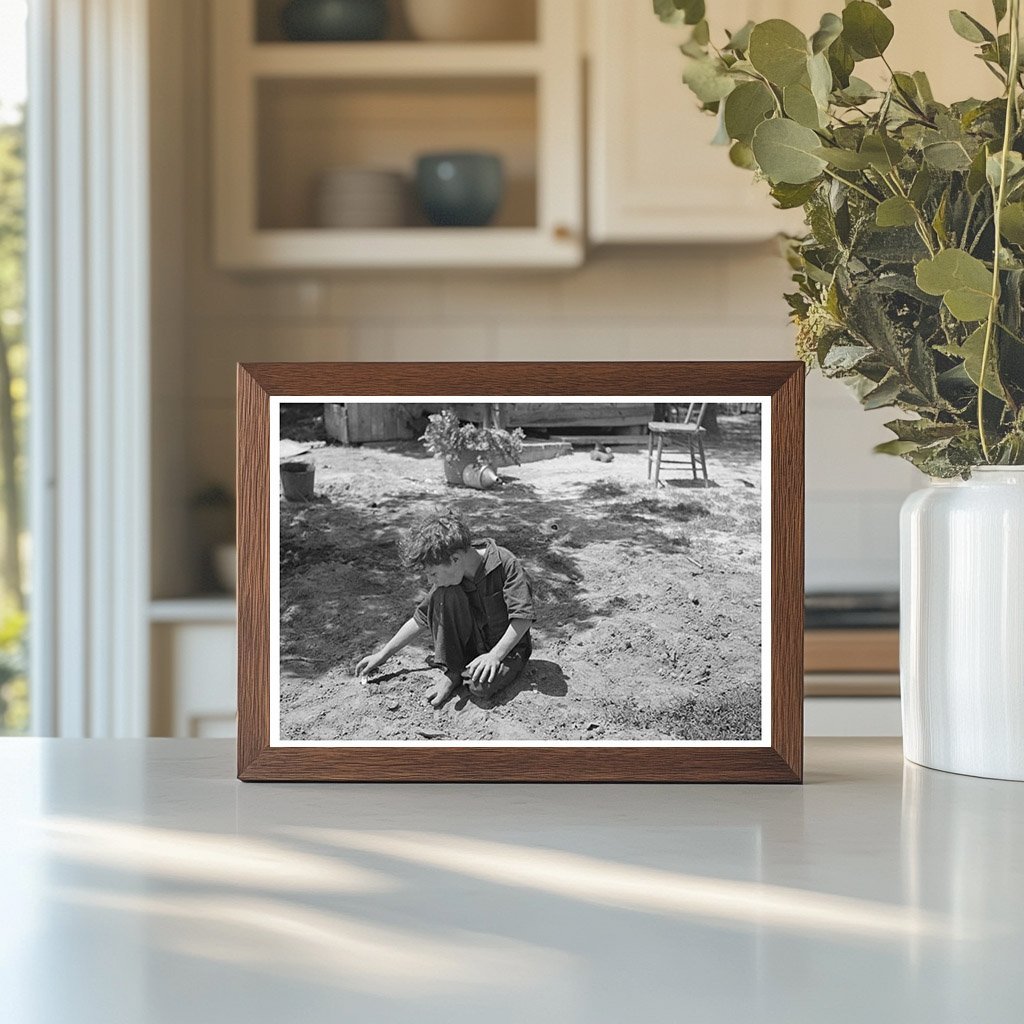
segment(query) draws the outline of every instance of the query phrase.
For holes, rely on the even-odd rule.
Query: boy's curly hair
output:
[[[419,569],[448,563],[455,555],[471,546],[472,538],[468,527],[458,511],[450,507],[440,509],[422,519],[403,540],[401,550],[404,563],[408,568]]]

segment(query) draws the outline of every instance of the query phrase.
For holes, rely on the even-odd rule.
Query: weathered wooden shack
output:
[[[329,438],[344,444],[414,439],[422,434],[428,416],[450,407],[461,420],[482,424],[549,432],[584,430],[594,434],[605,434],[623,429],[640,432],[654,416],[654,404],[592,403],[577,402],[537,403],[524,402],[499,404],[389,403],[353,403],[325,405],[325,427]]]

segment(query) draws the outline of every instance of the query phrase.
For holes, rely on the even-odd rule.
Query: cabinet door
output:
[[[767,196],[767,187],[730,163],[725,148],[709,145],[717,127],[713,119],[699,112],[694,98],[680,80],[684,62],[677,48],[689,32],[686,27],[661,25],[647,0],[587,0],[590,31],[589,231],[592,242],[693,242],[766,238],[780,231],[801,231],[802,217],[798,211],[776,211]],[[973,47],[953,33],[945,7],[930,0],[903,0],[886,10],[897,31],[887,56],[895,68],[928,72],[936,97],[947,103],[973,95],[984,98],[998,94],[998,83],[973,55]],[[749,19],[786,18],[810,35],[825,10],[841,11],[843,3],[824,0],[708,0],[708,15],[714,39],[721,38],[724,28],[736,29]],[[964,0],[956,5],[990,26],[993,20],[990,0]],[[859,64],[858,74],[877,85],[886,82],[889,74],[878,60]]]
[[[715,119],[699,111],[696,101],[680,79],[685,62],[678,49],[690,29],[660,23],[647,0],[590,0],[590,55],[589,228],[592,242],[700,242],[763,239],[782,231],[799,230],[803,220],[798,213],[774,210],[765,183],[755,183],[750,173],[730,164],[727,148],[709,144],[716,131]],[[792,17],[804,30],[817,23],[817,13],[798,18],[800,5],[814,12],[825,9],[821,0],[731,0],[708,6],[713,35],[720,39],[724,28],[737,29],[749,19]]]

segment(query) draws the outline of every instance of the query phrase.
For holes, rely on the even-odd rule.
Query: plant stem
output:
[[[992,215],[990,214],[985,216],[977,232],[973,241],[969,247],[968,252],[973,253],[989,224],[992,220]]]
[[[917,222],[917,232],[928,250],[931,256],[935,257],[936,251],[932,243],[931,230],[921,211],[909,198],[898,176],[898,172],[894,168],[890,176],[882,175],[883,180],[887,181],[900,197],[906,200],[912,208]],[[936,236],[935,243],[942,249],[941,242]]]
[[[860,186],[848,180],[837,175],[826,167],[824,173],[836,181],[856,191],[877,205],[879,204],[880,200]]]
[[[896,73],[891,66],[883,53],[881,58],[890,75],[890,81],[891,87],[895,89],[906,107],[914,113],[923,118],[927,119],[927,115],[925,111],[921,109],[911,96],[904,91],[896,81]],[[928,120],[924,123],[931,124]]]
[[[979,434],[985,461],[991,464],[992,458],[984,420],[984,407],[985,385],[998,309],[1001,262],[1001,223],[1006,191],[1007,168],[1016,112],[1016,93],[1018,82],[1019,58],[1019,26],[1020,0],[1010,0],[1010,71],[1007,84],[1006,109],[998,192],[995,197],[993,274],[988,318],[986,324],[978,387],[978,414]]]
[[[762,75],[754,70],[753,74],[768,90],[775,104],[776,112],[779,117],[784,117],[784,110],[780,99],[771,83]]]
[[[1000,320],[1001,321],[997,321],[997,327],[1019,343],[1024,344],[1024,337],[1015,332]]]
[[[971,196],[967,214],[965,220],[964,234],[961,240],[961,247],[963,247],[967,240],[967,234],[974,215],[978,193]]]

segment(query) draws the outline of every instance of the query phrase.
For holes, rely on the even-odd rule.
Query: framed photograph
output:
[[[248,364],[238,366],[238,773],[241,780],[379,781],[800,782],[802,775],[803,520],[803,365],[797,362],[636,363],[332,363]]]

